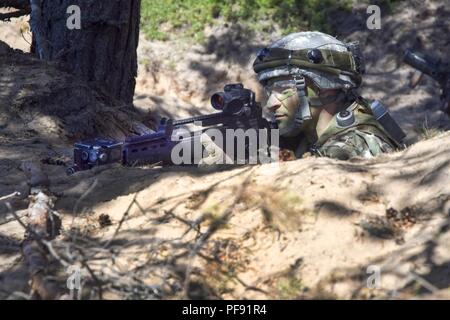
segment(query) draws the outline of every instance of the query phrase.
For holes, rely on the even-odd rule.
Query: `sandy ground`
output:
[[[208,172],[184,168],[112,168],[95,172],[86,172],[68,180],[62,167],[45,166],[51,178],[52,192],[63,195],[57,203],[58,212],[62,215],[65,232],[76,229],[85,239],[101,248],[112,236],[127,211],[125,222],[109,247],[115,250],[114,258],[108,253],[92,261],[91,267],[108,279],[125,278],[130,271],[138,274],[140,280],[157,287],[164,297],[183,297],[183,273],[187,265],[192,265],[191,284],[197,288],[187,295],[193,298],[319,298],[326,297],[349,298],[418,298],[448,288],[449,271],[448,264],[450,177],[449,162],[450,136],[445,134],[412,146],[408,150],[369,161],[340,162],[328,159],[307,159],[278,164],[230,169],[224,171]],[[26,289],[26,273],[17,247],[24,231],[16,221],[0,225],[3,250],[1,288],[8,292]],[[373,265],[381,268],[382,286],[375,290],[366,289],[367,268]],[[107,214],[112,226],[99,226],[100,216]],[[202,242],[202,235],[208,234],[217,222],[221,226]],[[111,289],[106,297],[124,297]],[[395,218],[389,217],[389,211],[397,212]],[[423,280],[429,285],[424,288],[421,284]],[[125,281],[124,287],[133,283]]]
[[[449,298],[450,254],[448,244],[450,240],[450,134],[443,132],[450,121],[438,108],[438,90],[431,80],[425,78],[413,91],[409,85],[412,69],[398,62],[398,52],[407,47],[430,49],[430,44],[418,44],[419,38],[426,38],[444,51],[450,43],[438,36],[449,25],[442,19],[447,13],[438,2],[425,2],[421,15],[415,9],[401,8],[387,20],[382,33],[342,27],[342,39],[358,39],[364,43],[368,66],[363,92],[366,97],[381,99],[408,133],[410,146],[405,150],[369,161],[356,159],[349,162],[313,158],[268,165],[220,169],[166,168],[154,167],[124,168],[115,166],[82,173],[70,178],[65,176],[63,167],[46,165],[45,170],[51,178],[51,190],[59,196],[55,207],[62,217],[63,231],[53,245],[62,253],[73,252],[74,246],[82,248],[90,268],[103,282],[103,298],[235,298],[239,299],[352,298],[370,299],[385,298]],[[208,29],[210,36],[206,44],[193,46],[182,41],[170,43],[141,41],[139,49],[140,67],[135,102],[138,107],[178,118],[208,112],[208,96],[225,83],[241,81],[260,93],[251,71],[252,54],[260,47],[278,37],[276,33],[264,37],[245,32],[238,27]],[[3,133],[0,137],[0,197],[16,190],[26,190],[24,174],[19,169],[20,160],[70,154],[69,146],[24,132],[12,139]],[[28,294],[28,275],[19,251],[23,231],[0,201],[0,298],[22,298]],[[0,39],[17,48],[27,49],[21,41],[19,22],[0,27]],[[84,267],[85,297],[97,298],[99,290]],[[26,199],[16,199],[14,206],[22,214],[27,204]],[[64,284],[67,274],[59,266],[55,276]],[[372,281],[373,270],[380,270],[380,283]],[[360,9],[356,8],[352,26],[360,20]]]

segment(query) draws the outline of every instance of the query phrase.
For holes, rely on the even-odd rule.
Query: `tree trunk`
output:
[[[126,103],[132,103],[135,86],[135,78],[137,74],[137,48],[139,36],[140,6],[140,0],[62,0],[58,1],[46,0],[31,0],[31,18],[30,22],[35,48],[35,52],[39,58],[47,60],[57,60],[65,63],[69,72],[73,73],[103,89],[110,95]],[[71,11],[67,12],[69,7],[75,5],[80,7],[81,29],[69,29],[67,23],[76,19]]]

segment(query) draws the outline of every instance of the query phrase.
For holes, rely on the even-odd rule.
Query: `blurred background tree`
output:
[[[33,34],[33,40],[32,51],[41,59],[61,62],[70,73],[77,75],[105,91],[113,97],[126,103],[132,104],[135,86],[135,78],[137,74],[137,48],[139,36],[140,6],[140,0],[118,0],[114,1],[98,0],[68,0],[54,1],[32,0],[28,1],[20,0],[0,0],[0,7],[15,8],[16,10],[3,14],[0,19],[4,20],[30,13],[30,28]],[[80,7],[81,29],[71,29],[67,27],[67,22],[71,15],[67,8],[74,5]]]

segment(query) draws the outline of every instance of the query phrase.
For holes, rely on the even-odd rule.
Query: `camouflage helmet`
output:
[[[257,74],[258,80],[263,84],[273,78],[292,75],[300,75],[311,80],[319,89],[340,89],[346,91],[359,87],[361,84],[361,75],[364,71],[363,58],[357,42],[349,43],[344,43],[329,35],[315,31],[293,33],[277,41],[270,46],[261,50],[258,54],[253,66],[254,70]]]

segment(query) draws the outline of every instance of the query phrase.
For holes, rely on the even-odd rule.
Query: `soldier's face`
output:
[[[284,132],[294,124],[294,121],[297,110],[298,109],[299,101],[296,88],[292,84],[289,80],[284,81],[279,81],[275,82],[270,85],[265,87],[268,98],[267,102],[265,106],[266,111],[270,113],[274,116],[279,128],[281,132]]]
[[[299,107],[299,100],[295,83],[289,78],[275,81],[265,86],[265,90],[268,98],[264,108],[266,112],[270,113],[274,116],[280,130],[280,135],[291,136],[297,134],[299,130],[304,130],[304,124],[300,129],[295,124],[295,117]],[[339,93],[338,90],[320,90],[311,83],[312,82],[307,81],[306,86],[306,95],[309,97],[314,97],[322,99],[325,99],[331,96],[335,96]],[[332,102],[327,104],[324,102],[320,108],[310,108],[311,114],[314,121],[318,119],[321,110],[325,109],[329,113],[334,114],[335,112],[336,103]]]

